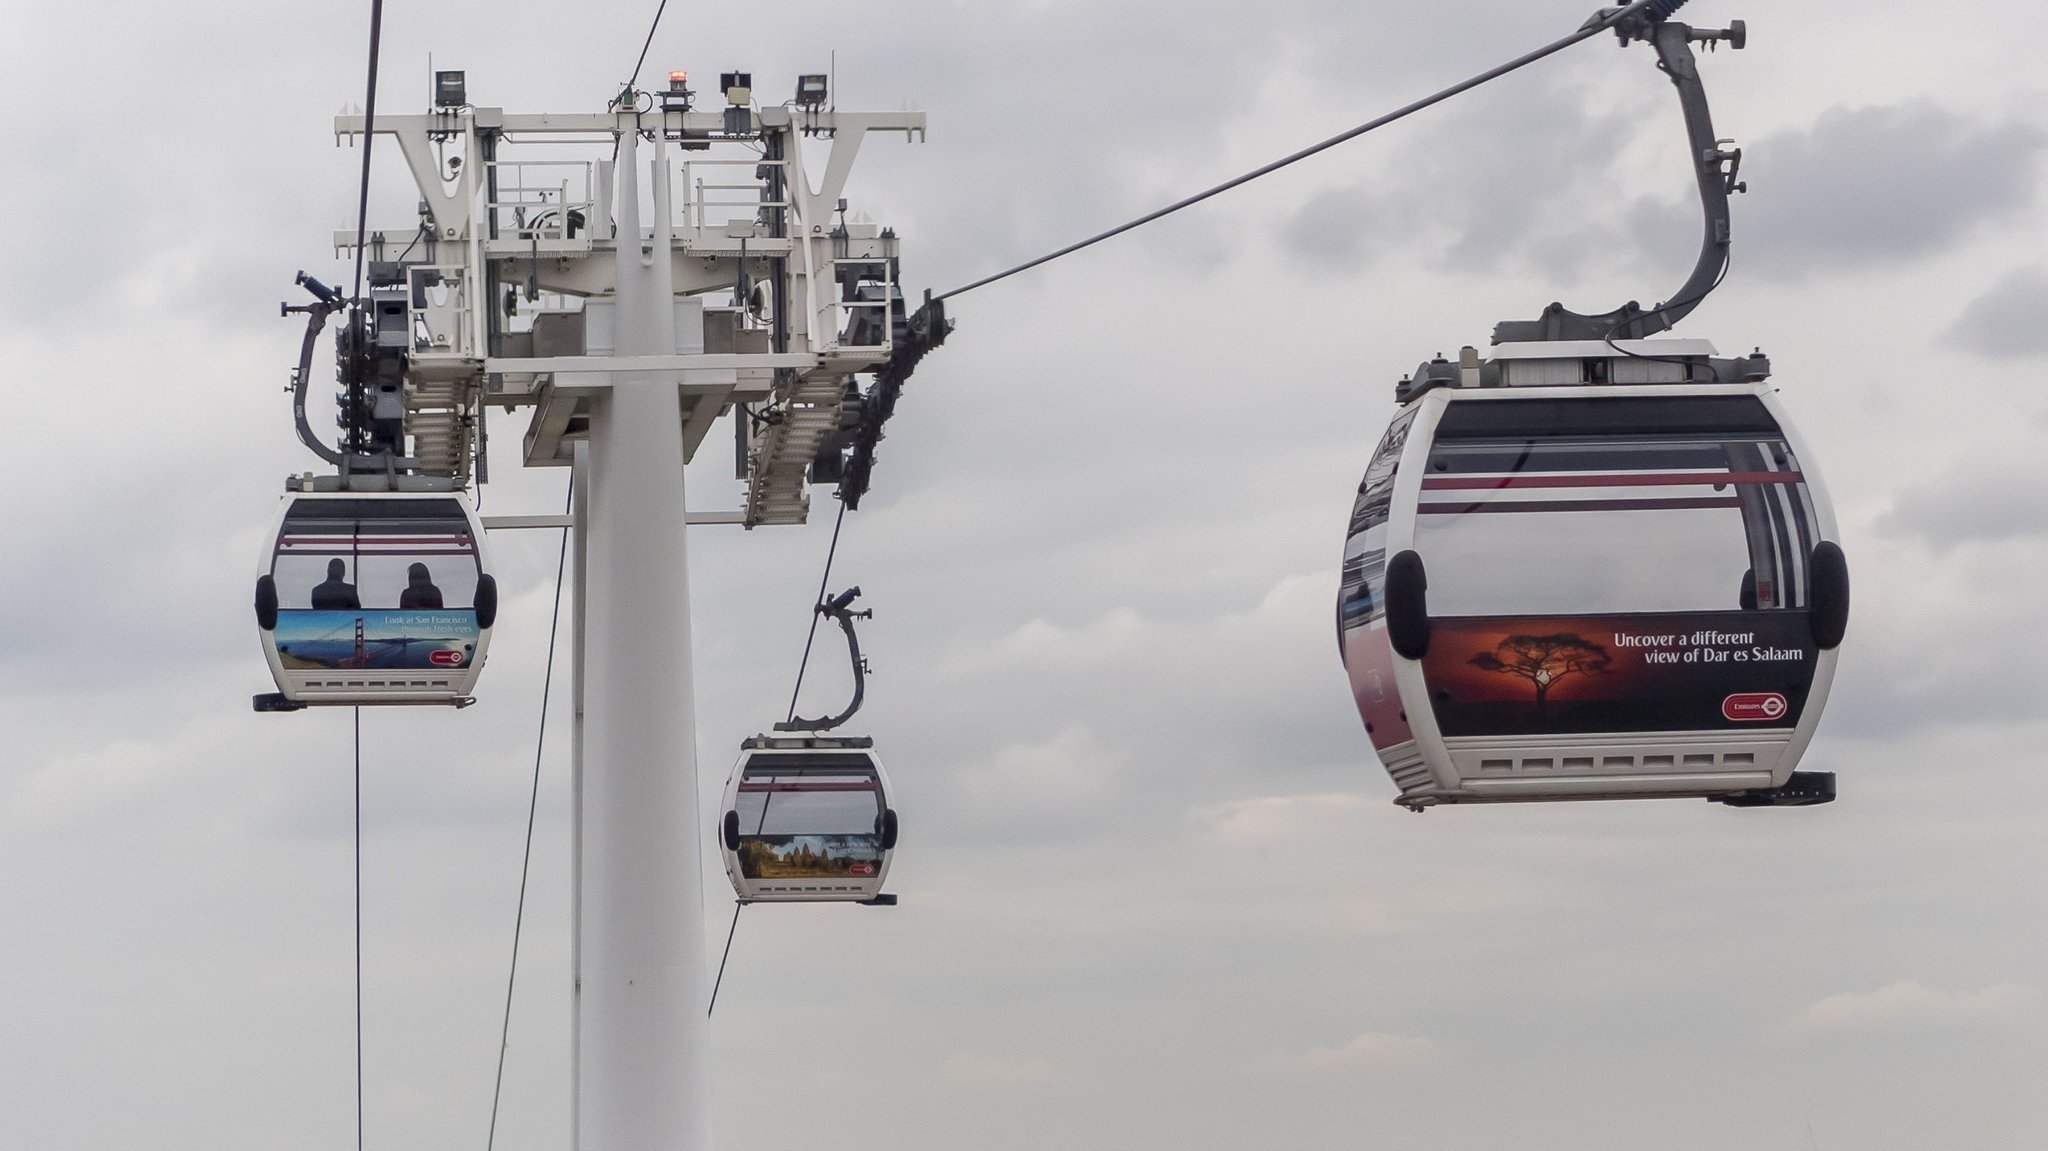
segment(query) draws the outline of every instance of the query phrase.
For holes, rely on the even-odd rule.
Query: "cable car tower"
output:
[[[470,103],[462,72],[440,72],[424,115],[337,117],[337,139],[392,138],[419,188],[419,219],[402,226],[336,232],[337,252],[367,258],[367,300],[353,301],[307,277],[309,325],[293,390],[300,438],[337,472],[295,477],[288,490],[352,504],[346,532],[282,527],[278,538],[326,544],[346,583],[371,547],[384,503],[425,499],[445,504],[488,475],[488,413],[525,411],[521,463],[572,469],[573,507],[569,515],[485,517],[482,528],[572,527],[574,531],[575,1129],[579,1151],[709,1151],[705,960],[687,558],[689,524],[802,524],[814,484],[833,484],[848,508],[865,492],[881,430],[905,376],[949,328],[936,302],[905,314],[894,231],[848,216],[843,193],[856,155],[871,132],[923,139],[922,112],[843,112],[830,105],[826,75],[803,75],[788,102],[760,102],[747,72],[723,74],[712,107],[701,107],[681,71],[658,96],[628,87],[605,111],[525,114]],[[314,343],[328,314],[354,306],[339,342],[343,442],[324,444],[304,414]],[[734,414],[735,473],[745,487],[735,506],[689,511],[683,470],[724,414]],[[258,595],[259,624],[303,605],[267,571]],[[804,139],[826,143],[823,168],[806,167]],[[458,535],[410,533],[392,551]],[[372,645],[359,633],[347,657],[360,660]],[[302,701],[259,696],[281,711]],[[333,702],[421,702],[355,696]]]

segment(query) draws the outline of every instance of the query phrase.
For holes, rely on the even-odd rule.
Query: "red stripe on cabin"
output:
[[[1456,476],[1424,477],[1422,490],[1659,486],[1747,484],[1782,484],[1804,482],[1800,472],[1655,473],[1636,472],[1586,475],[1554,474],[1521,474],[1506,476]]]
[[[373,546],[390,547],[406,545],[467,545],[472,541],[470,536],[410,536],[388,535],[354,536],[317,536],[292,534],[281,536],[280,542],[283,547],[298,544],[351,544],[361,546]]]
[[[455,547],[431,548],[408,548],[386,551],[363,548],[333,547],[304,547],[294,549],[292,554],[300,556],[328,555],[335,556],[360,556],[369,558],[454,556],[474,559],[476,553],[471,549]]]
[[[1627,510],[1667,510],[1701,508],[1741,508],[1741,500],[1733,497],[1697,497],[1699,498],[1584,500],[1557,501],[1529,500],[1470,502],[1443,502],[1417,505],[1418,514],[1452,514],[1518,512],[1573,512]]]

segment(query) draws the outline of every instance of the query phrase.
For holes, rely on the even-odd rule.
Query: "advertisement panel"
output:
[[[386,669],[450,669],[466,666],[473,657],[480,633],[474,610],[281,610],[272,637],[282,664],[287,670]]]
[[[1422,661],[1435,715],[1445,737],[1788,728],[1797,724],[1813,680],[1817,657],[1805,611],[1790,610],[1583,616],[1441,618],[1432,621],[1429,651]]]
[[[738,855],[742,874],[745,878],[760,880],[864,878],[877,875],[883,853],[879,835],[858,834],[854,835],[746,835],[741,837]]]

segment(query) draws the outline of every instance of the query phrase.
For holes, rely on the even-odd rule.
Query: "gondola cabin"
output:
[[[1812,459],[1780,408],[1762,355],[1724,360],[1698,339],[1500,344],[1487,364],[1468,348],[1458,364],[1434,360],[1396,390],[1403,403],[1369,464],[1349,525],[1339,603],[1340,645],[1356,703],[1380,759],[1412,809],[1447,803],[1707,796],[1737,805],[1817,803],[1833,797],[1833,775],[1794,771],[1821,717],[1846,624],[1849,585],[1832,512]]]
[[[298,492],[288,494],[260,566],[255,599],[262,647],[285,704],[272,706],[466,703],[485,659],[498,602],[481,523],[466,499],[453,492],[419,493]]]
[[[746,740],[727,784],[720,831],[726,871],[741,902],[879,901],[897,838],[897,817],[891,806],[886,774],[867,737],[759,736]]]

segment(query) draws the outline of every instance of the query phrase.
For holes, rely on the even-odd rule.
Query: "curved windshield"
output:
[[[1452,403],[1446,410],[1427,458],[1417,511],[1415,545],[1425,562],[1431,616],[1571,615],[1754,610],[1805,606],[1807,557],[1818,538],[1812,501],[1798,461],[1768,412],[1754,397],[1678,397],[1671,399],[1508,400]]]
[[[735,804],[740,830],[739,860],[743,876],[754,879],[865,877],[876,875],[883,852],[881,845],[883,799],[878,776],[864,755],[760,755],[744,769]]]
[[[472,610],[480,569],[477,544],[461,504],[455,500],[300,499],[287,513],[276,545],[272,569],[281,608],[291,610]]]
[[[1355,500],[1346,541],[1340,588],[1340,627],[1347,629],[1367,624],[1383,614],[1382,594],[1387,532],[1397,468],[1415,413],[1413,409],[1397,416],[1386,431],[1369,464]]]

